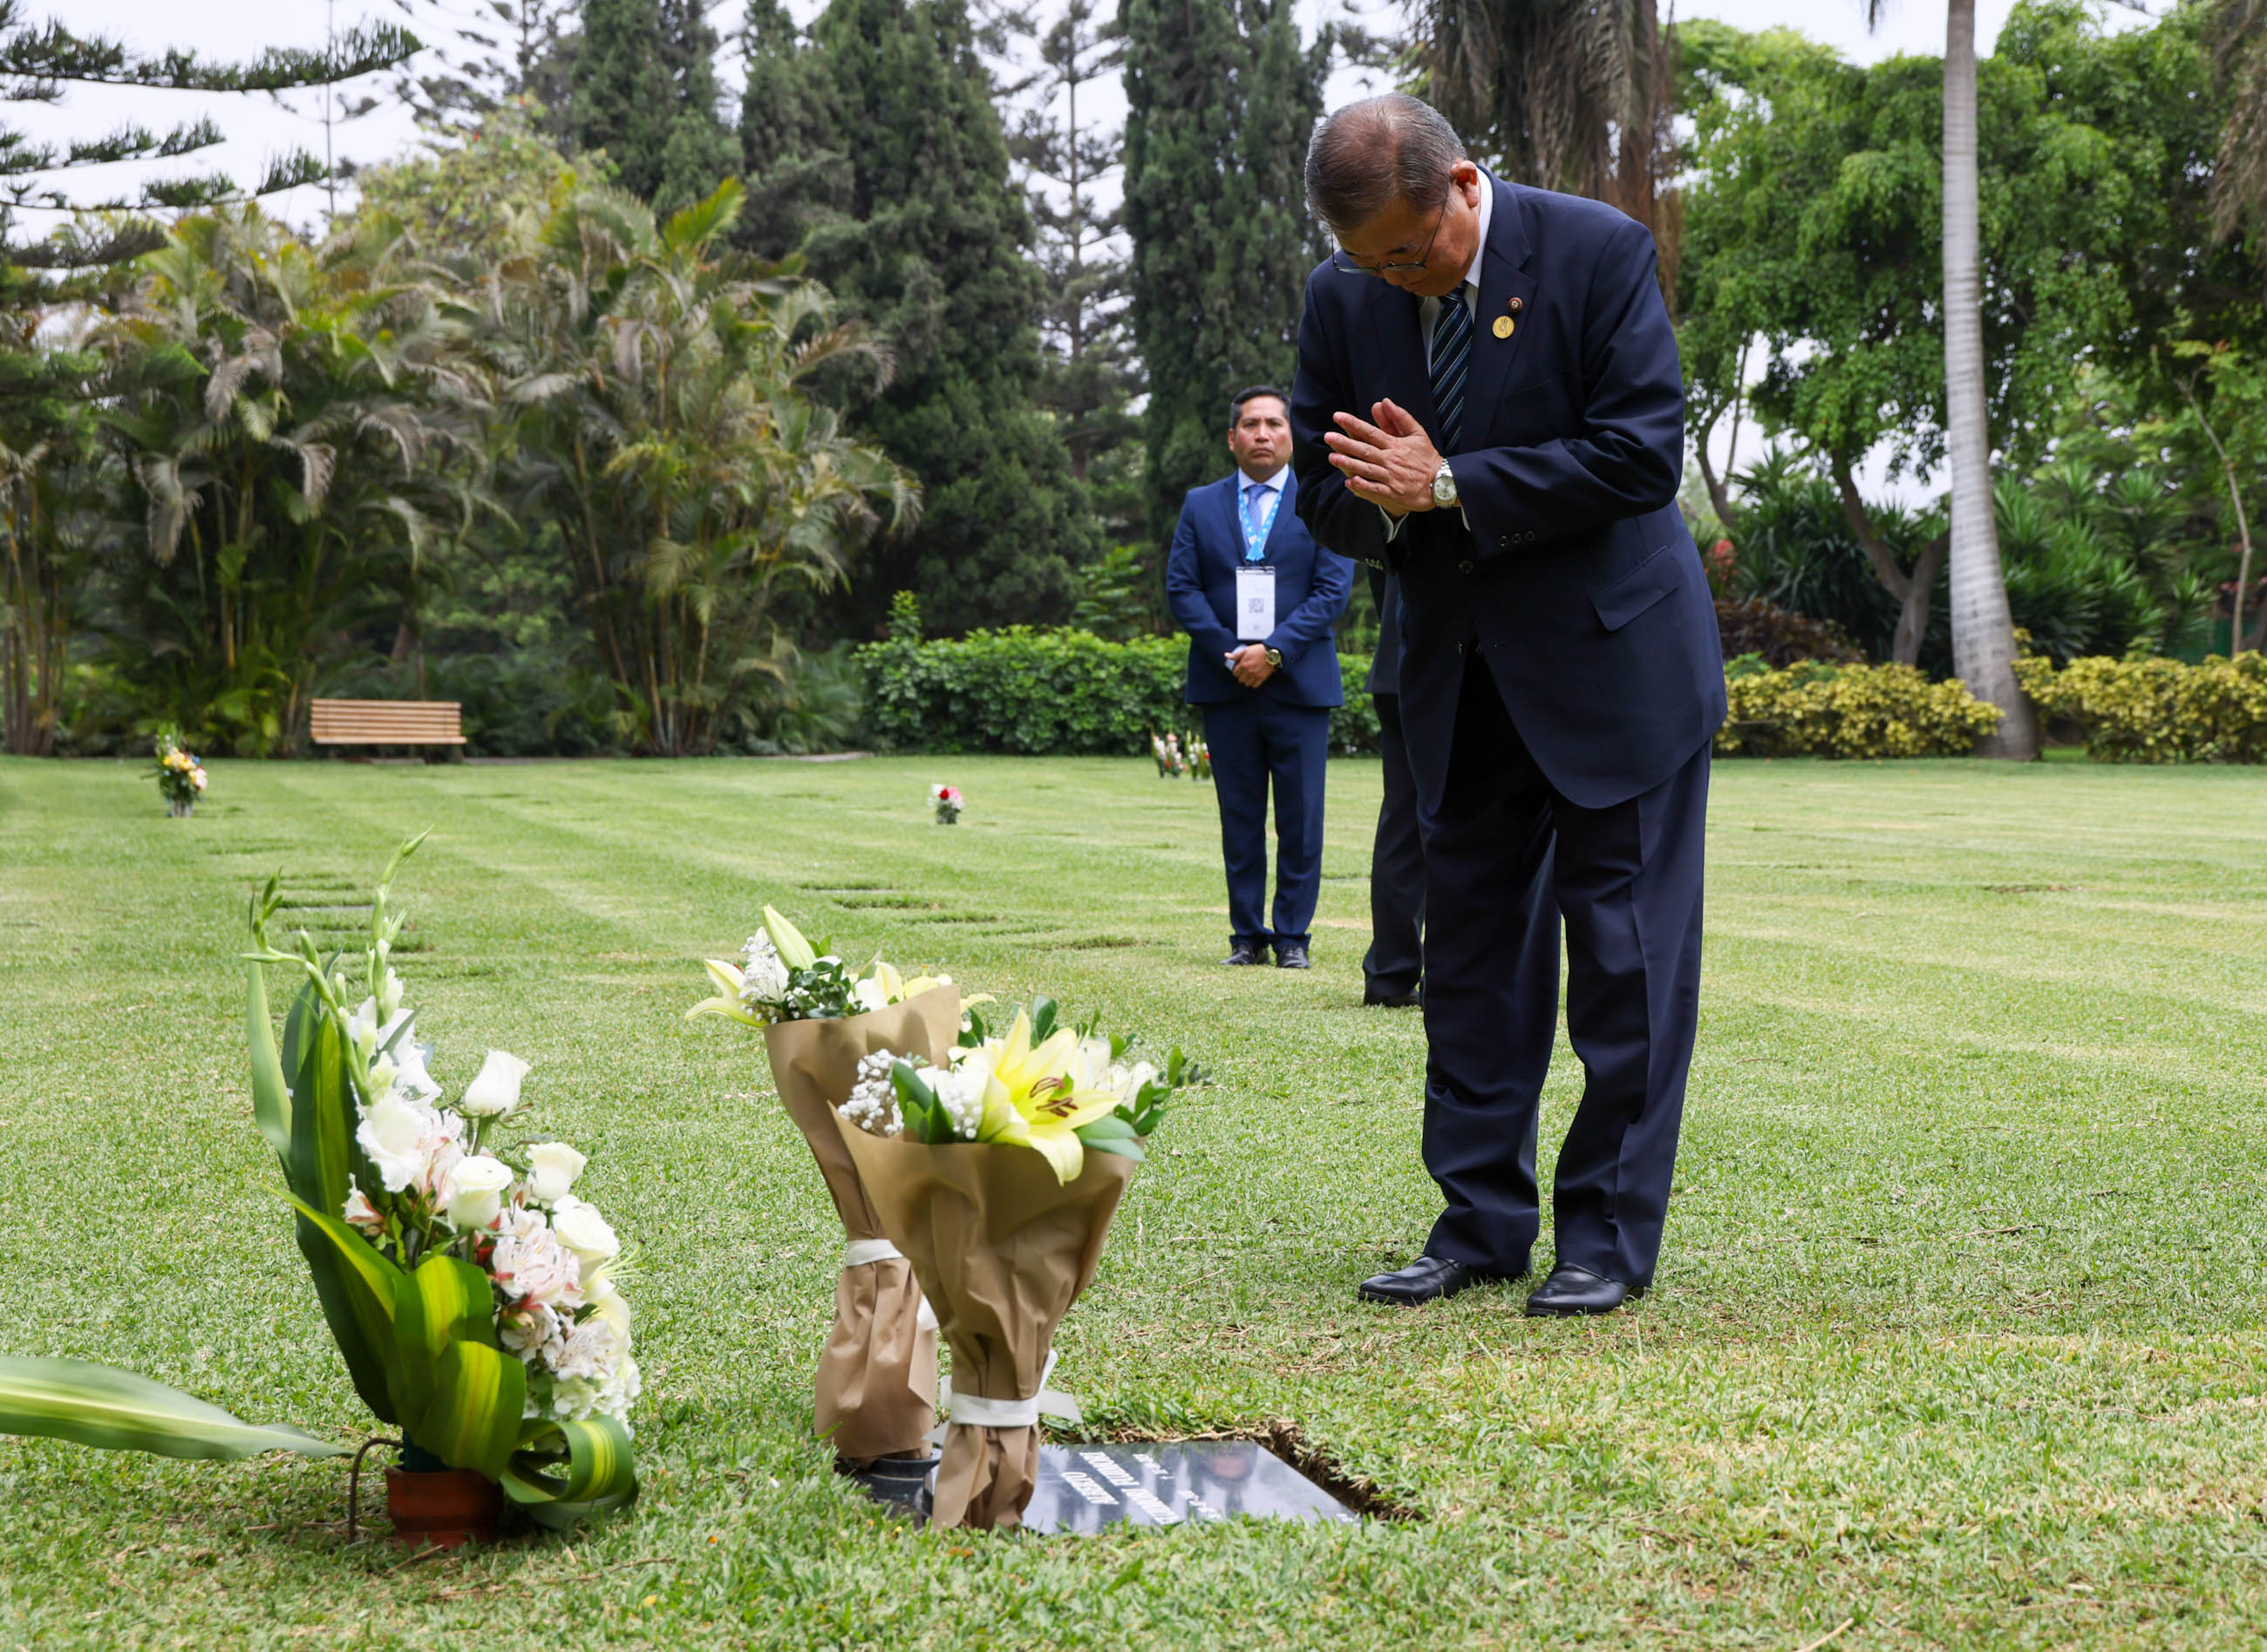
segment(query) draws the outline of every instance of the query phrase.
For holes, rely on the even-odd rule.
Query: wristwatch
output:
[[[1265,658],[1271,669],[1280,669],[1283,664],[1283,656],[1280,649],[1270,647],[1265,649]]]
[[[1433,482],[1433,496],[1436,506],[1445,508],[1456,507],[1459,501],[1456,481],[1449,461],[1443,459],[1435,473]]]

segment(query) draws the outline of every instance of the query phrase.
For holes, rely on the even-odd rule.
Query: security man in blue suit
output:
[[[1232,932],[1229,965],[1265,964],[1271,946],[1282,969],[1310,968],[1310,925],[1319,890],[1330,713],[1344,698],[1333,628],[1347,601],[1354,574],[1350,562],[1317,547],[1295,511],[1287,398],[1271,386],[1241,391],[1231,402],[1228,443],[1238,470],[1222,480],[1187,493],[1166,567],[1172,612],[1191,638],[1185,701],[1201,707],[1220,810]],[[1265,921],[1267,801],[1272,780],[1277,815],[1277,876],[1272,925]]]
[[[1537,1103],[1557,1020],[1557,970],[1508,966],[1566,932],[1568,1033],[1585,1069],[1585,1091],[1555,1168],[1553,1270],[1526,1304],[1530,1315],[1609,1312],[1654,1279],[1697,1023],[1708,748],[1726,711],[1720,639],[1698,555],[1676,506],[1685,441],[1680,368],[1648,231],[1610,206],[1488,179],[1435,110],[1398,93],[1346,106],[1318,125],[1306,161],[1309,202],[1340,247],[1308,282],[1292,410],[1301,515],[1322,545],[1396,572],[1404,609],[1399,688],[1427,857],[1425,1160],[1447,1203],[1417,1261],[1363,1283],[1365,1297],[1415,1304],[1528,1270],[1540,1222],[1534,1160]]]

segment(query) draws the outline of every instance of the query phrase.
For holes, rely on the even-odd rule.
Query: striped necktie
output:
[[[1472,335],[1471,316],[1460,289],[1440,299],[1431,351],[1431,391],[1439,420],[1442,448],[1452,451],[1458,447]]]

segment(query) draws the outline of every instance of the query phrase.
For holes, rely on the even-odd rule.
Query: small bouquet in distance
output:
[[[840,1110],[842,1132],[892,1240],[909,1259],[955,1356],[950,1424],[935,1486],[932,1522],[940,1527],[1016,1528],[1037,1483],[1038,1404],[1053,1363],[1052,1341],[1063,1316],[1093,1276],[1111,1218],[1171,1093],[1201,1078],[1178,1049],[1161,1067],[1129,1057],[1126,1041],[1059,1026],[1058,1006],[1044,998],[1017,1015],[1005,1037],[990,1034],[974,1012],[948,1062],[921,1061],[914,1052],[877,1050],[860,1064],[858,1082]]]
[[[171,815],[182,818],[193,813],[195,803],[208,787],[208,775],[200,762],[183,744],[179,729],[169,725],[158,733],[155,741],[156,766],[154,771]]]
[[[878,1458],[925,1454],[935,1413],[937,1382],[935,1322],[904,1257],[889,1240],[834,1120],[834,1108],[850,1095],[862,1061],[876,1049],[911,1052],[938,1062],[946,1059],[961,1028],[965,1006],[949,976],[908,978],[879,957],[860,971],[813,945],[782,915],[767,904],[761,930],[747,939],[739,964],[711,959],[706,968],[721,992],[690,1009],[687,1019],[712,1013],[762,1029],[769,1064],[782,1105],[810,1147],[846,1232],[846,1248],[835,1292],[835,1318],[814,1379],[814,1433],[852,1466],[865,1466]]]
[[[1192,733],[1187,746],[1192,778],[1200,781],[1207,781],[1214,778],[1208,744],[1201,736]]]
[[[1153,755],[1161,778],[1176,778],[1184,771],[1186,762],[1178,735],[1171,732],[1161,736],[1152,732],[1151,738]]]
[[[930,786],[929,796],[935,813],[935,823],[943,825],[957,824],[965,803],[964,796],[958,788],[940,782]]]

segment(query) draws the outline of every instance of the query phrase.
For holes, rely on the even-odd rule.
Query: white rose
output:
[[[529,1151],[529,1195],[533,1200],[544,1203],[554,1203],[567,1197],[575,1181],[588,1165],[586,1157],[565,1143],[547,1142],[536,1144]]]
[[[440,1133],[441,1121],[432,1109],[390,1093],[364,1111],[357,1129],[356,1141],[378,1173],[386,1191],[398,1194],[421,1180],[429,1166],[431,1155],[427,1142]]]
[[[521,1080],[529,1070],[529,1064],[503,1051],[490,1050],[479,1074],[466,1091],[459,1107],[466,1114],[483,1118],[503,1116],[519,1106]]]
[[[515,1180],[510,1167],[490,1156],[482,1154],[460,1159],[447,1173],[439,1198],[444,1214],[451,1225],[466,1230],[485,1229],[495,1223],[501,1210],[503,1195]]]
[[[558,1239],[583,1261],[585,1275],[595,1274],[598,1266],[617,1255],[621,1246],[614,1231],[592,1205],[571,1197],[558,1203],[552,1217],[552,1226]]]

